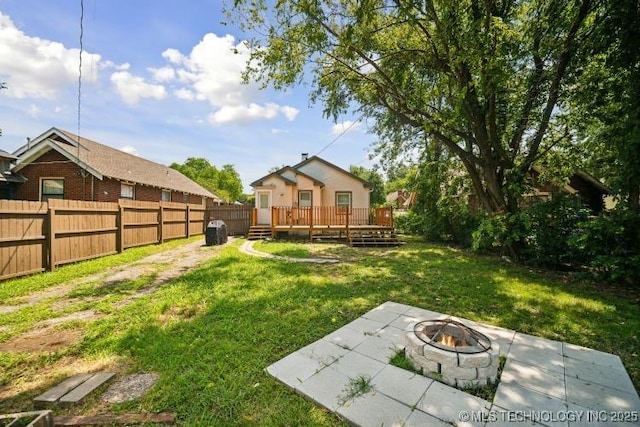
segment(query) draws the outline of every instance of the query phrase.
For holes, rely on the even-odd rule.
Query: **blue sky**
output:
[[[373,167],[368,155],[374,137],[366,133],[366,125],[355,114],[342,117],[337,124],[322,117],[322,104],[311,105],[308,98],[309,86],[302,85],[283,92],[260,89],[258,84],[242,85],[239,78],[248,54],[241,41],[250,36],[231,26],[222,24],[221,0],[84,0],[82,76],[80,135],[163,164],[181,163],[190,157],[204,157],[217,167],[232,163],[241,176],[246,192],[250,191],[249,183],[267,173],[271,167],[296,164],[304,151],[314,156],[333,141],[319,156],[346,169],[351,165]],[[33,138],[54,126],[76,133],[78,129],[78,70],[80,39],[80,0],[0,0],[0,81],[6,82],[8,89],[0,91],[0,148],[12,152],[25,143],[27,137]]]

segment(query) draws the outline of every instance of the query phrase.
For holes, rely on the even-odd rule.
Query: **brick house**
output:
[[[17,159],[11,173],[20,175],[27,180],[17,187],[14,195],[16,199],[39,201],[45,201],[51,198],[113,202],[119,199],[127,199],[143,201],[166,201],[197,204],[216,204],[221,199],[177,171],[168,167],[76,135],[70,132],[55,128],[51,128],[19,149],[14,154]]]
[[[17,157],[1,149],[0,150],[0,199],[13,199],[16,188],[19,184],[21,184],[26,180],[21,176],[11,172],[12,163],[16,161]]]

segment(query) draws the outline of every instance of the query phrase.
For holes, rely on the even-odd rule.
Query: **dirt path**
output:
[[[30,294],[10,305],[0,305],[0,314],[13,312],[43,301],[50,299],[54,308],[60,310],[80,302],[91,302],[97,304],[109,295],[106,291],[104,297],[65,298],[80,286],[93,283],[102,289],[135,280],[141,277],[154,275],[153,279],[141,289],[131,293],[116,303],[115,307],[123,307],[137,299],[155,292],[166,282],[186,273],[217,254],[220,250],[221,246],[205,246],[203,240],[197,240],[141,259],[133,263],[109,268],[95,274],[84,276],[73,281]],[[55,326],[72,321],[89,321],[101,318],[102,314],[86,309],[37,323],[31,329],[0,344],[0,351],[34,352],[53,351],[71,344],[81,338],[82,334],[66,329],[55,328]]]

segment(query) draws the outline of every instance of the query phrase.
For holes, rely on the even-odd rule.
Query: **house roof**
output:
[[[16,151],[19,160],[13,170],[18,171],[26,166],[46,152],[51,150],[55,150],[100,179],[107,177],[122,181],[135,183],[207,197],[216,200],[221,199],[174,169],[76,135],[70,132],[56,128],[52,128]]]
[[[563,185],[562,190],[569,194],[574,194],[579,191],[574,186],[574,182],[576,178],[583,179],[581,180],[585,181],[595,189],[603,194],[608,194],[611,192],[609,188],[592,175],[582,170],[576,170],[569,178],[569,183]],[[533,172],[540,174],[543,172],[543,168],[537,165],[533,165],[532,168]]]
[[[297,183],[282,175],[284,172],[291,171],[298,175],[303,176],[313,181],[315,185],[318,185],[324,188],[324,183],[300,170],[300,168],[313,161],[318,161],[330,167],[339,172],[347,175],[358,181],[362,182],[366,188],[370,188],[371,186],[368,182],[349,172],[317,156],[313,156],[293,166],[286,166],[276,171],[262,177],[250,184],[253,187],[262,186],[264,181],[272,177],[278,178],[284,181],[288,185],[294,185]]]
[[[0,159],[16,160],[18,158],[12,154],[0,149]]]
[[[293,166],[291,168],[298,169],[314,161],[318,161],[336,170],[353,178],[358,181],[362,182],[366,188],[372,188],[371,184],[367,181],[339,167],[334,164],[327,161],[317,156],[313,156],[308,158]]]
[[[249,184],[253,187],[262,186],[263,182],[269,178],[274,177],[282,180],[288,185],[295,185],[296,182],[282,175],[285,172],[290,171],[296,174],[296,175],[300,175],[312,181],[316,185],[323,187],[324,183],[309,175],[305,173],[290,166],[286,166],[261,178]]]

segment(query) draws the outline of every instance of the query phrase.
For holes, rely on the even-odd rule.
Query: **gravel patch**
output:
[[[102,394],[101,399],[107,403],[120,403],[132,400],[140,397],[143,395],[154,385],[158,378],[158,374],[150,372],[152,373],[141,373],[129,375],[114,383]]]

